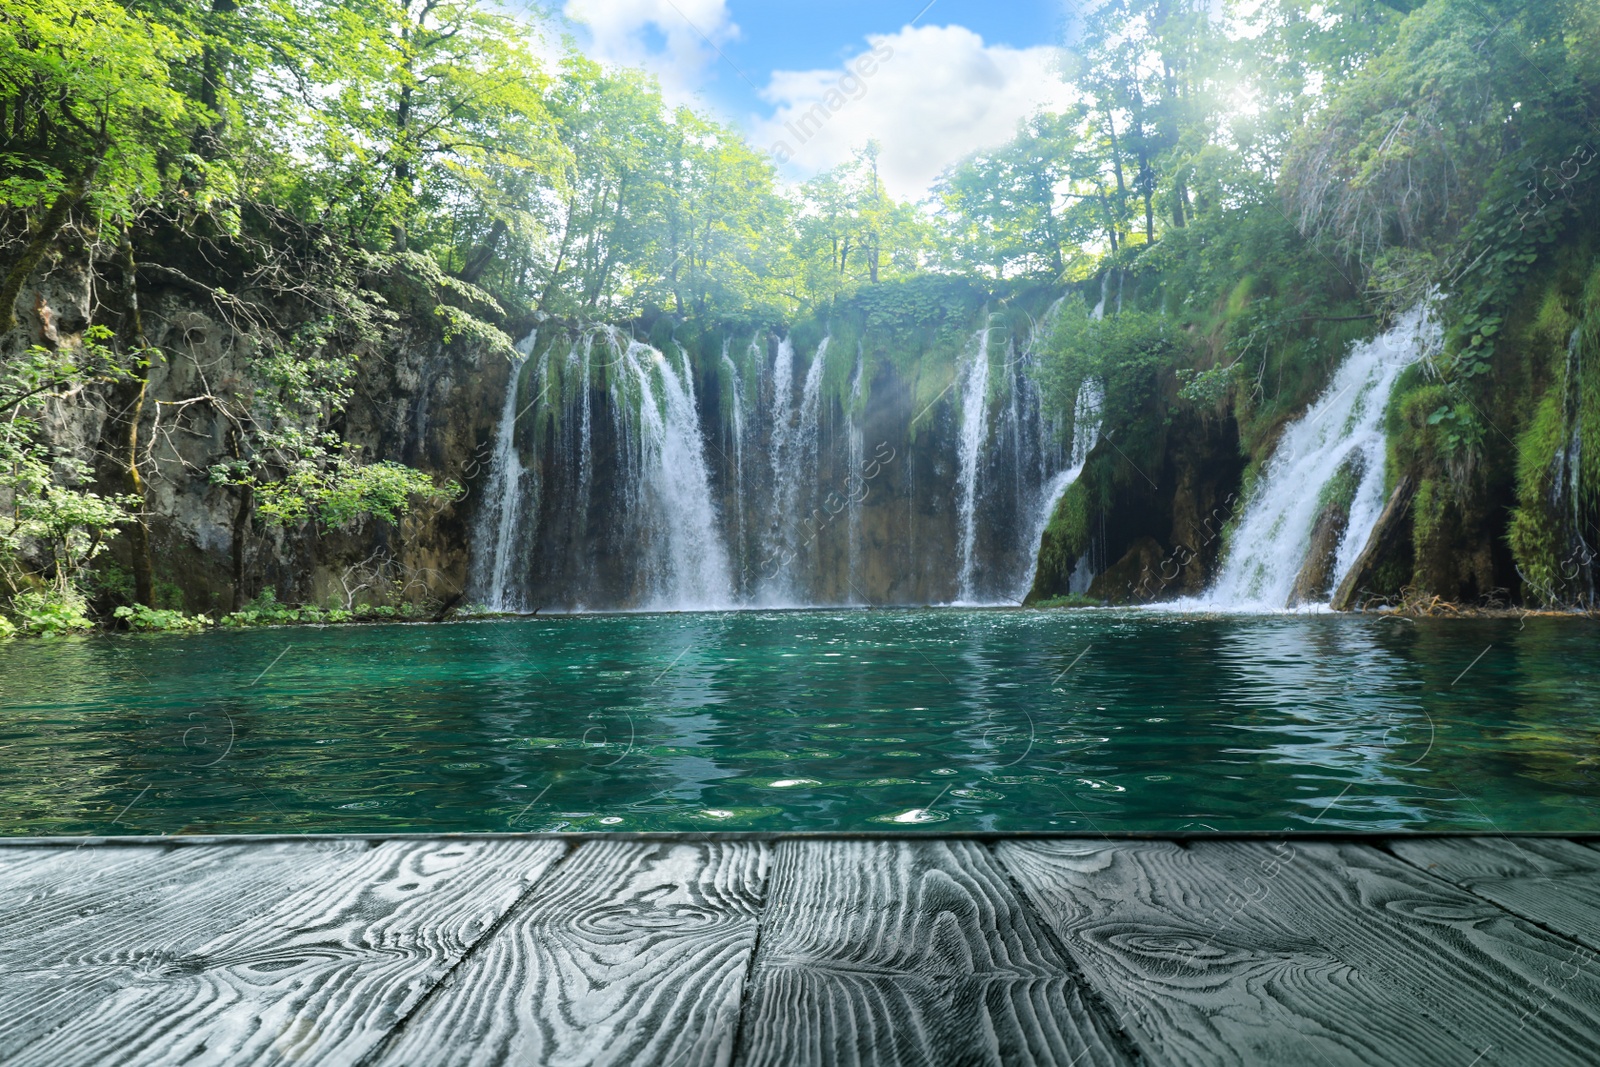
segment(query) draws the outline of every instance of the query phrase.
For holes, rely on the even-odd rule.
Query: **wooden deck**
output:
[[[1600,847],[1561,838],[1435,838],[1340,840],[979,840],[969,839],[585,840],[470,837],[6,845],[0,848],[0,1063],[21,1065],[116,1064],[660,1064],[1039,1064],[1550,1065],[1600,1062]]]

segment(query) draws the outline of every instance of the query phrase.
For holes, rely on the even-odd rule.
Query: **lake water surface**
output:
[[[1131,612],[932,609],[580,616],[428,626],[374,626],[7,642],[0,654],[0,832],[6,835],[442,831],[934,830],[939,831],[1537,830],[1600,831],[1600,630],[1584,619],[1425,620],[1340,616],[1204,617]]]

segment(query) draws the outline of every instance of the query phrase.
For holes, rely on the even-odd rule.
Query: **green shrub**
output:
[[[200,632],[211,622],[205,615],[189,616],[180,611],[168,609],[152,609],[141,605],[119,606],[113,613],[114,617],[125,621],[130,630],[145,632]]]
[[[256,626],[281,625],[302,621],[301,610],[278,603],[274,592],[269,588],[240,610],[223,617],[221,625],[232,628],[244,628]]]
[[[76,590],[52,590],[23,592],[13,599],[12,608],[16,623],[21,632],[33,636],[51,637],[71,633],[86,632],[94,626],[88,615],[87,599]]]

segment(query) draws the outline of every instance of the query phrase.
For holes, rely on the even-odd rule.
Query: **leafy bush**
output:
[[[407,602],[398,606],[359,604],[349,609],[336,607],[324,608],[312,605],[295,607],[279,603],[272,590],[267,590],[245,607],[222,618],[219,625],[231,628],[244,628],[258,626],[304,624],[340,624],[353,622],[419,618],[429,616],[428,609]]]
[[[113,617],[125,621],[130,630],[146,632],[200,632],[211,622],[207,616],[189,616],[178,610],[164,609],[153,609],[140,605],[125,606],[114,609]]]
[[[280,604],[272,590],[268,589],[240,610],[224,616],[220,621],[221,626],[232,628],[244,628],[256,626],[281,625],[302,621],[301,610]]]
[[[12,600],[12,610],[20,632],[33,636],[50,637],[71,633],[86,632],[94,626],[89,616],[86,597],[74,590],[52,590],[30,591],[19,594]]]

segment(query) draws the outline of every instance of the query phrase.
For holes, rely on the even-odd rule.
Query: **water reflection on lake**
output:
[[[1054,830],[1495,829],[1513,831],[1600,829],[1593,800],[1600,763],[1600,632],[1586,619],[1407,620],[1340,616],[1204,617],[1142,613],[935,610],[588,616],[436,626],[381,626],[11,642],[0,650],[0,832],[15,834],[576,830]]]

